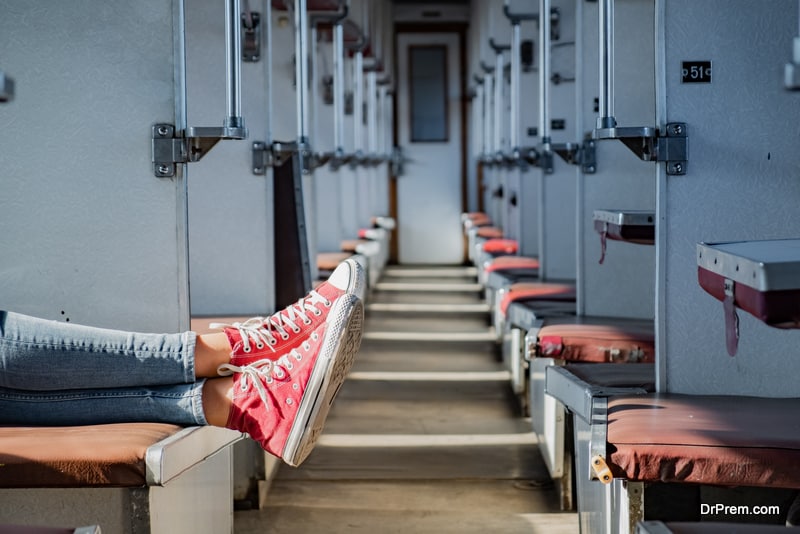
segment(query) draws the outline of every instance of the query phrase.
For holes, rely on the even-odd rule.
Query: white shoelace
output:
[[[309,294],[295,303],[267,318],[261,317],[254,317],[243,322],[225,323],[212,323],[208,326],[213,329],[228,328],[236,328],[241,338],[244,352],[248,353],[252,350],[251,341],[259,351],[267,345],[275,353],[274,347],[278,342],[276,334],[284,341],[290,338],[287,328],[296,334],[302,330],[296,322],[301,319],[304,325],[308,325],[312,322],[307,312],[311,313],[316,316],[320,316],[323,312],[316,306],[321,303],[328,308],[332,305],[331,301],[324,297],[313,289]]]
[[[277,360],[263,359],[245,366],[237,366],[230,364],[223,364],[218,367],[218,375],[223,376],[230,376],[236,373],[243,374],[238,384],[242,392],[247,391],[252,383],[265,405],[269,405],[265,383],[269,386],[275,379],[283,380],[294,367],[295,362],[302,361],[303,356],[297,349],[293,349],[288,353],[282,356]],[[304,350],[309,350],[309,346],[306,342],[303,346]],[[286,401],[291,403],[291,398]]]

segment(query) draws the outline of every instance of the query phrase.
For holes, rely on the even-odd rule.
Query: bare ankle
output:
[[[233,378],[229,377],[223,378],[215,378],[206,380],[203,386],[202,396],[203,408],[207,422],[212,426],[225,427],[227,423],[231,407]]]

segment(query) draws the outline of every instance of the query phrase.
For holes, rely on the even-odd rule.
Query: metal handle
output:
[[[504,60],[502,51],[496,52],[495,69],[496,75],[494,78],[494,133],[493,154],[498,155],[502,150],[502,133],[501,133],[503,113],[503,101],[502,97],[503,91],[503,82]]]
[[[226,100],[227,106],[224,126],[230,128],[244,128],[244,122],[241,109],[241,17],[240,0],[226,0],[225,24],[226,46]]]
[[[511,99],[510,118],[510,144],[511,148],[515,153],[520,149],[519,139],[520,137],[519,124],[521,69],[521,60],[520,56],[521,46],[521,29],[519,23],[514,23],[512,27],[511,66],[510,99]]]
[[[358,157],[363,153],[363,105],[364,93],[363,95],[364,75],[363,50],[359,49],[355,54],[354,71],[354,98],[353,112],[354,130],[354,151]]]
[[[549,152],[551,140],[550,135],[549,106],[550,73],[551,69],[550,62],[551,26],[549,14],[551,10],[551,0],[540,0],[539,35],[540,44],[539,49],[539,116],[540,120],[539,131],[541,138],[544,152]]]
[[[295,0],[294,8],[295,42],[295,69],[296,91],[296,102],[298,141],[300,145],[308,142],[309,121],[307,88],[308,72],[308,17],[306,0]]]
[[[613,128],[617,125],[614,114],[614,0],[600,0],[599,5],[599,55],[600,59],[599,72],[600,83],[599,92],[599,116],[597,120],[597,128]]]
[[[340,158],[344,153],[343,141],[344,133],[344,31],[341,19],[335,24],[333,29],[334,79],[333,87],[334,97],[334,145],[335,151]]]

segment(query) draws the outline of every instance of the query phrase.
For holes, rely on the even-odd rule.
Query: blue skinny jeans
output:
[[[162,422],[189,426],[207,424],[202,405],[202,389],[204,380],[196,380],[194,362],[196,335],[193,331],[176,334],[146,334],[98,328],[41,319],[11,312],[0,311],[0,424],[66,426],[126,422]]]

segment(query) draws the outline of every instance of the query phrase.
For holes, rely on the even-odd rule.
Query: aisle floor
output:
[[[489,333],[487,313],[480,308],[480,295],[466,286],[474,280],[469,268],[439,268],[437,277],[415,268],[391,267],[369,299],[364,342],[350,376],[338,396],[319,444],[301,468],[280,467],[263,510],[235,512],[236,534],[319,533],[532,533],[562,534],[578,532],[576,514],[559,512],[557,495],[539,453],[529,420],[520,416],[509,387],[508,376],[493,354],[493,343],[475,335],[470,342],[430,341],[438,333]],[[394,303],[437,305],[429,311],[391,310]],[[418,284],[459,284],[451,291],[428,292]],[[459,304],[460,311],[442,311],[445,304]],[[426,341],[414,341],[415,333],[424,333]],[[391,340],[396,333],[404,333],[403,340]],[[404,291],[406,283],[416,284]]]

